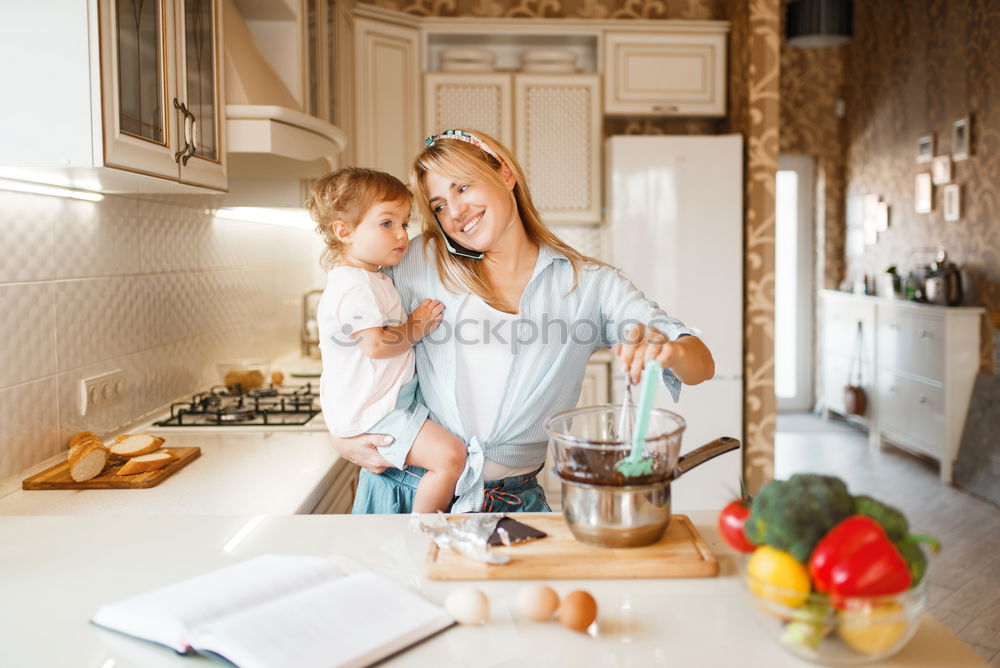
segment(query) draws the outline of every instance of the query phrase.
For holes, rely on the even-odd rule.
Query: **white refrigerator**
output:
[[[681,452],[687,452],[721,435],[743,439],[743,287],[742,136],[738,135],[611,136],[606,143],[607,188],[612,264],[622,269],[642,291],[671,315],[702,331],[702,338],[713,354],[717,368],[713,380],[683,388],[677,404],[663,387],[658,388],[656,405],[680,413],[687,423]],[[673,511],[720,508],[739,494],[742,452],[730,452],[693,469],[671,487]],[[620,401],[624,375],[615,368],[614,401]]]

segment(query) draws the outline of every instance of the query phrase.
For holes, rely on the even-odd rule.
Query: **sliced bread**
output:
[[[81,442],[92,439],[99,440],[96,434],[90,431],[81,431],[70,436],[67,442],[68,447],[72,449]]]
[[[160,450],[153,453],[136,456],[131,458],[127,461],[116,471],[116,475],[131,475],[144,472],[156,470],[164,467],[178,458],[175,454],[168,450]]]
[[[129,458],[147,454],[158,450],[165,439],[146,433],[117,436],[115,441],[110,447],[111,454],[123,457]]]
[[[69,474],[74,481],[81,482],[92,479],[102,472],[108,460],[109,450],[101,443],[95,439],[76,444],[70,451],[68,456],[69,468]]]

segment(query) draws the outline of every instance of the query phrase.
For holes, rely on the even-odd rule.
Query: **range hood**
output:
[[[223,0],[224,52],[228,170],[230,178],[255,180],[296,179],[317,177],[338,166],[338,156],[345,147],[347,138],[344,132],[330,123],[302,112],[299,104],[260,51],[248,27],[231,0]]]

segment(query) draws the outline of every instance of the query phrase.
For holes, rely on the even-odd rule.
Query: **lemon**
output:
[[[798,562],[790,553],[764,545],[757,548],[751,556],[747,565],[748,585],[754,595],[790,608],[796,608],[805,602],[811,590],[811,581],[805,566]]]
[[[837,631],[839,636],[849,647],[863,654],[871,655],[883,653],[893,648],[907,630],[907,622],[903,615],[903,607],[897,602],[886,602],[857,610],[846,610],[838,612]]]

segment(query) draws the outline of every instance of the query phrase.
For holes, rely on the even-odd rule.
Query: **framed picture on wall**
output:
[[[972,154],[971,131],[971,116],[967,116],[960,119],[953,124],[952,133],[952,159],[956,161],[965,160]]]
[[[947,221],[958,221],[961,217],[961,187],[957,184],[944,186],[942,197],[944,218]]]
[[[933,158],[931,165],[932,180],[934,185],[942,185],[950,183],[952,179],[952,161],[950,156],[946,155],[941,155]]]
[[[917,148],[916,163],[927,163],[931,161],[936,151],[935,133],[930,133],[917,139]]]
[[[933,206],[933,187],[931,173],[921,173],[916,175],[915,180],[915,198],[914,205],[916,213],[931,213]]]

